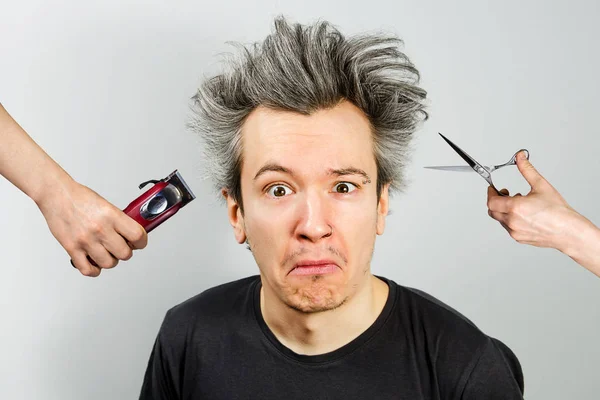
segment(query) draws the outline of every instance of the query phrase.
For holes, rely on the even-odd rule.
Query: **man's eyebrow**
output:
[[[348,168],[336,169],[332,169],[328,170],[328,174],[331,175],[339,176],[352,175],[360,175],[364,177],[365,179],[366,180],[362,183],[369,183],[371,182],[370,178],[366,172],[364,170],[352,167],[346,167]]]
[[[371,182],[369,175],[363,170],[358,168],[350,167],[345,168],[337,169],[329,169],[327,172],[328,175],[340,176],[353,175],[360,175],[365,179],[364,184]],[[291,176],[295,176],[292,170],[277,163],[269,162],[259,169],[254,178],[255,181],[263,174],[267,172],[280,172],[285,173]]]
[[[270,171],[278,172],[282,172],[288,174],[292,176],[294,175],[292,171],[290,169],[273,162],[270,162],[261,167],[257,173],[254,178],[254,180],[256,180],[263,174]]]

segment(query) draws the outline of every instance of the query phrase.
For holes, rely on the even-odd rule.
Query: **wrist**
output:
[[[40,179],[28,195],[42,211],[46,208],[47,204],[53,202],[58,198],[63,198],[69,195],[75,182],[71,176],[66,173],[62,168],[58,167],[53,171],[49,173],[45,173]]]
[[[564,242],[561,247],[556,248],[567,255],[579,264],[583,266],[592,272],[600,276],[600,229],[594,225],[591,221],[577,213],[577,218],[574,219],[570,230],[571,232],[568,238]]]
[[[570,256],[575,255],[585,242],[585,234],[589,228],[587,224],[591,223],[584,217],[570,208],[568,208],[567,214],[562,217],[563,221],[562,232],[561,236],[557,236],[558,241],[554,247],[560,251]]]

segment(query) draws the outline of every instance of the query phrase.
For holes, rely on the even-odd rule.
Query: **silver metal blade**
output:
[[[423,167],[429,169],[444,170],[448,171],[465,172],[476,172],[472,167],[468,166],[464,165],[466,166],[429,166]],[[489,166],[483,166],[483,168],[489,172],[492,170]]]
[[[432,169],[449,171],[464,172],[475,172],[472,167],[466,165],[464,166],[427,166],[423,168]],[[484,166],[484,168],[488,170],[489,172],[489,167]]]

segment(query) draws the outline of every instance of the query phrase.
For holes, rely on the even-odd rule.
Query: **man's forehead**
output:
[[[323,175],[330,174],[337,174],[345,168],[347,172],[353,168],[370,174],[375,166],[370,125],[363,112],[349,103],[329,109],[317,111],[309,116],[293,112],[274,110],[263,107],[254,110],[246,120],[242,129],[242,149],[243,171],[251,175],[246,177],[253,180],[256,176],[268,171],[285,173],[298,172]]]

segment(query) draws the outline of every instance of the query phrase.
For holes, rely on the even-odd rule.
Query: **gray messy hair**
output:
[[[240,177],[243,159],[241,129],[246,117],[259,106],[309,115],[317,110],[331,108],[345,100],[352,103],[364,112],[371,125],[377,169],[377,198],[379,199],[383,186],[390,183],[390,193],[396,190],[403,191],[405,183],[403,173],[407,160],[409,142],[420,121],[428,118],[424,103],[426,91],[417,86],[420,78],[419,72],[399,48],[404,42],[395,36],[376,34],[362,35],[346,38],[329,22],[321,21],[309,26],[288,23],[284,17],[280,16],[274,20],[274,31],[263,42],[241,47],[240,57],[230,62],[228,71],[206,80],[192,98],[194,114],[189,127],[199,134],[205,143],[204,152],[209,173],[218,191],[225,190],[243,209]]]

